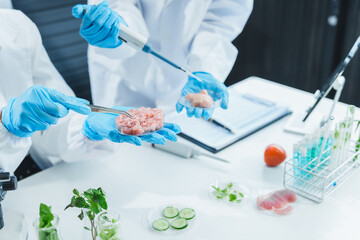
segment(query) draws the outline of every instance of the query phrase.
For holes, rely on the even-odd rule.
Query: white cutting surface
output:
[[[110,208],[120,212],[122,219],[122,231],[125,240],[154,239],[218,240],[259,239],[325,239],[360,239],[359,217],[360,213],[360,172],[357,173],[324,202],[318,205],[300,197],[293,213],[287,216],[277,217],[266,215],[258,211],[253,201],[240,209],[219,204],[209,199],[208,192],[209,185],[217,180],[236,179],[250,189],[255,197],[261,189],[282,189],[283,164],[275,168],[266,167],[263,160],[263,151],[268,144],[275,143],[282,145],[290,156],[292,152],[292,144],[300,139],[299,135],[284,132],[283,128],[288,118],[287,117],[216,154],[234,163],[229,165],[204,158],[198,159],[183,159],[147,146],[143,147],[124,145],[119,146],[120,152],[106,159],[98,159],[97,161],[68,164],[64,163],[42,172],[20,182],[18,190],[7,195],[2,205],[24,213],[29,220],[29,240],[35,239],[31,221],[37,216],[39,203],[43,202],[53,206],[53,211],[60,216],[61,222],[60,226],[64,240],[73,240],[82,239],[82,222],[76,218],[78,210],[62,211],[72,197],[72,189],[85,190],[90,187],[103,187],[106,191]],[[197,212],[196,225],[191,230],[177,236],[164,236],[151,232],[144,223],[143,219],[149,209],[157,205],[176,203],[193,207]],[[305,110],[313,101],[312,94],[258,78],[251,77],[234,86],[238,92],[254,94],[281,104],[291,105],[292,109]],[[343,117],[346,107],[343,103],[335,108],[335,116]],[[331,102],[327,100],[317,108],[317,112],[327,112]]]

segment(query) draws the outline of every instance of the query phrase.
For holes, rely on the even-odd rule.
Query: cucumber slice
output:
[[[170,222],[169,224],[168,220],[164,219],[159,219],[155,220],[152,224],[152,226],[155,230],[160,231],[166,231],[170,226]]]
[[[190,208],[185,208],[181,210],[179,214],[179,217],[183,218],[187,220],[190,220],[194,218],[195,216],[196,215],[194,210]]]
[[[176,208],[172,206],[170,206],[166,207],[163,211],[163,216],[170,219],[177,217],[179,214],[179,210]]]
[[[178,218],[174,220],[173,220],[171,224],[171,226],[175,229],[179,230],[184,229],[188,226],[187,220],[183,218]]]

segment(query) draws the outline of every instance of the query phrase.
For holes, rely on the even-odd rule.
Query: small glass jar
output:
[[[43,228],[39,228],[39,218],[38,218],[33,222],[33,226],[35,230],[36,234],[38,240],[62,240],[59,229],[59,218],[58,216],[54,214],[54,218],[51,223],[52,223],[52,226],[51,227]]]
[[[100,213],[96,218],[95,221],[97,229],[98,237],[99,240],[123,240],[121,233],[120,224],[120,215],[118,212],[114,211],[108,211]]]

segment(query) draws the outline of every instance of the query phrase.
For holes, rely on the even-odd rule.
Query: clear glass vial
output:
[[[59,218],[58,216],[54,214],[54,218],[51,223],[52,223],[52,226],[51,227],[43,228],[39,228],[39,218],[38,218],[33,222],[33,226],[35,230],[36,234],[38,240],[62,240],[59,229]]]
[[[120,223],[120,215],[118,212],[114,211],[108,211],[100,213],[97,217],[96,216],[95,222],[97,229],[98,236],[97,240],[123,240],[121,232]]]

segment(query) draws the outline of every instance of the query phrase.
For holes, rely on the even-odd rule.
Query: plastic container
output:
[[[294,212],[294,209],[296,209],[299,201],[298,196],[293,191],[285,189],[270,189],[266,190],[262,190],[258,192],[257,197],[254,202],[257,209],[261,212],[268,215],[275,216],[283,216],[288,215]],[[282,200],[278,200],[280,199],[276,197],[272,198],[269,197],[274,193],[278,191],[287,191],[291,192],[296,195],[295,196],[295,201],[293,201],[294,199],[290,201],[284,201],[285,202],[287,202],[280,208],[275,207],[276,204],[283,202]],[[270,210],[269,207],[264,207],[265,205],[261,204],[266,199],[267,199],[271,205],[267,205],[268,206],[274,205]],[[277,194],[277,196],[282,196],[278,194]]]
[[[250,202],[251,196],[251,191],[246,187],[242,184],[239,183],[242,181],[236,180],[216,181],[216,182],[210,185],[209,190],[209,197],[210,199],[219,203],[238,208],[242,207],[246,205]],[[224,188],[229,187],[229,183],[233,185],[229,188],[229,190],[228,194],[223,193],[215,190],[217,189],[214,188],[218,188],[221,190],[226,189]],[[231,200],[229,194],[233,194]]]
[[[213,91],[208,91],[208,93],[212,98],[214,102],[213,103],[211,107],[207,108],[195,107],[191,105],[191,101],[187,100],[185,96],[181,96],[179,99],[179,103],[181,104],[185,107],[195,109],[195,108],[208,109],[214,109],[220,106],[220,104],[222,100],[222,98],[220,94],[212,92]]]
[[[59,229],[59,218],[58,216],[54,214],[54,218],[51,223],[52,223],[53,226],[46,228],[39,228],[39,218],[38,218],[33,222],[33,226],[38,240],[62,240]]]
[[[172,221],[176,219],[178,217],[176,217],[172,219],[168,219],[163,215],[163,210],[167,207],[171,206],[175,207],[180,211],[185,208],[191,208],[195,210],[196,213],[196,209],[188,205],[172,204],[166,204],[168,205],[164,205],[152,208],[148,211],[144,219],[146,225],[149,229],[149,230],[155,234],[172,236],[177,235],[178,235],[191,231],[195,226],[198,218],[197,213],[193,219],[187,221],[188,225],[186,228],[182,229],[175,229],[171,227],[171,225]],[[162,231],[155,230],[152,225],[154,221],[159,219],[167,219],[170,225],[169,229]]]

